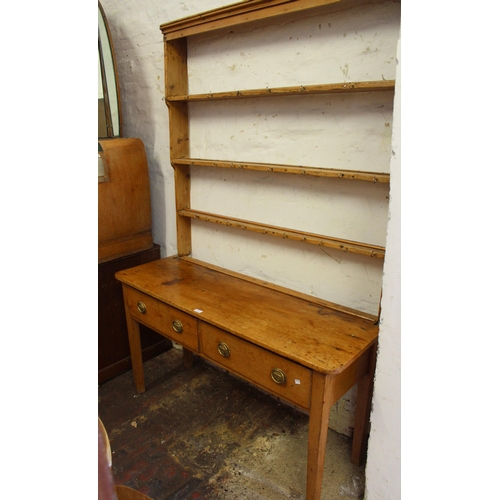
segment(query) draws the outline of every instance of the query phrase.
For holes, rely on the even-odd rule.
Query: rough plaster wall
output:
[[[223,102],[193,103],[190,107],[192,156],[197,157],[254,162],[263,161],[263,157],[270,163],[305,165],[319,167],[388,172],[387,154],[390,148],[392,105],[393,96],[389,93],[367,93],[362,94],[277,97],[270,99],[259,99],[231,100]]]
[[[394,79],[399,9],[391,0],[383,13],[374,22],[368,8],[357,7],[334,15],[292,20],[275,28],[260,27],[256,35],[242,28],[231,34],[197,40],[189,44],[191,92],[228,90],[229,76],[237,89],[376,79]],[[261,152],[265,151],[266,161],[368,170],[388,171],[392,122],[392,103],[386,94],[380,94],[374,99],[371,95],[314,97],[312,107],[300,97],[291,98],[297,110],[291,112],[284,99],[277,98],[264,104],[253,99],[242,103],[223,103],[217,110],[198,104],[192,106],[192,156],[262,161]],[[111,29],[117,59],[122,105],[124,137],[140,137],[145,142],[150,174],[154,242],[161,244],[163,256],[176,254],[173,172],[169,162],[168,114],[164,99],[163,45],[159,24],[232,3],[227,1],[195,0],[181,2],[170,0],[143,0],[139,6],[133,0],[101,0]],[[309,180],[304,184],[282,175],[270,177],[265,174],[233,172],[216,172],[211,180],[202,173],[193,176],[193,207],[213,204],[214,211],[259,220],[264,213],[275,218],[275,223],[384,245],[388,190],[382,186],[357,187],[348,182]],[[371,313],[376,313],[382,277],[382,265],[373,259],[254,234],[241,234],[236,230],[193,222],[194,256],[245,273]],[[356,390],[351,390],[332,410],[332,427],[347,434],[351,432]],[[215,63],[205,56],[209,53],[218,59],[217,79],[204,77],[204,64]],[[221,187],[228,182],[241,187],[219,194]],[[336,196],[330,196],[327,186],[335,187]],[[232,148],[220,148],[221,139]],[[253,63],[258,60],[265,73]]]
[[[391,168],[390,219],[388,224],[386,253],[386,264],[384,270],[383,291],[379,345],[371,419],[371,424],[366,471],[366,500],[396,500],[401,498],[401,257],[401,189],[400,98],[400,66],[397,67],[397,76],[393,130]],[[397,60],[401,61],[400,48],[398,43]]]

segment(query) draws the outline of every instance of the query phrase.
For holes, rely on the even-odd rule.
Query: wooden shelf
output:
[[[273,172],[300,175],[306,175],[318,177],[326,177],[366,181],[376,183],[390,183],[390,174],[378,172],[369,172],[341,169],[319,168],[315,167],[273,164],[245,162],[238,162],[218,160],[213,160],[189,158],[175,158],[171,160],[173,166],[187,166],[208,167],[238,169]]]
[[[186,217],[236,228],[297,241],[301,241],[306,243],[335,249],[377,258],[384,258],[385,254],[385,247],[358,242],[317,234],[250,221],[210,213],[191,209],[181,209],[176,213],[182,217]]]
[[[347,82],[342,83],[284,87],[229,91],[213,93],[191,94],[168,96],[166,102],[193,102],[247,98],[291,96],[319,94],[347,93],[358,92],[375,92],[394,91],[395,87],[395,80],[381,80],[379,81]]]

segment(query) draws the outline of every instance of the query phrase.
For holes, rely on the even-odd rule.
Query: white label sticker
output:
[[[295,379],[295,383],[296,385],[300,385],[301,383],[302,382],[298,379]]]
[[[194,309],[194,312],[198,313],[202,313],[204,311],[200,309]]]

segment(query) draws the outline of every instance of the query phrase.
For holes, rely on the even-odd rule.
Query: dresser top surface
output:
[[[378,326],[371,321],[329,308],[319,304],[275,290],[175,257],[169,257],[119,272],[115,275],[118,280],[167,304],[235,335],[315,370],[325,373],[336,373],[346,368],[370,347],[377,338]]]

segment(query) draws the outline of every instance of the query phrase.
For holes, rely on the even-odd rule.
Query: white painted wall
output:
[[[251,30],[243,27],[232,33],[203,36],[189,43],[191,92],[197,92],[373,79],[396,78],[396,46],[399,35],[398,5],[390,0],[373,22],[370,5],[324,15]],[[391,160],[392,99],[385,94],[349,96],[318,96],[306,101],[302,98],[259,100],[191,105],[191,138],[192,156],[249,161],[264,161],[387,172],[397,167]],[[115,46],[121,90],[124,136],[141,138],[145,142],[150,172],[154,242],[161,244],[163,256],[176,254],[173,172],[169,162],[168,113],[163,97],[163,45],[159,24],[231,3],[223,0],[194,0],[181,2],[170,0],[143,0],[138,8],[133,0],[102,0]],[[304,179],[266,173],[193,169],[192,207],[209,211],[385,245],[389,192],[384,186],[336,180]],[[383,271],[381,263],[372,259],[193,221],[193,255],[197,258],[351,307],[376,314]],[[399,296],[399,281],[392,276],[399,269],[398,248],[388,251],[384,289],[384,317],[375,390],[372,438],[370,442],[367,475],[367,498],[397,498],[396,453],[390,451],[390,471],[379,467],[389,450],[399,449],[399,436],[385,432],[379,416],[399,421],[399,393],[392,388],[400,370],[393,360],[398,347],[399,335],[396,306]],[[349,434],[356,393],[352,391],[332,411],[332,427]],[[399,185],[393,181],[391,217],[397,218]],[[390,236],[394,245],[399,237],[399,228],[394,222]],[[206,65],[217,64],[217,72],[206,78]],[[393,483],[394,489],[381,489],[386,480]],[[374,496],[379,490],[394,496]],[[390,403],[385,404],[387,393],[391,394]]]
[[[398,65],[396,91],[394,103],[394,115],[392,145],[390,202],[389,207],[390,219],[388,225],[383,285],[383,292],[379,340],[379,344],[371,420],[371,424],[366,471],[366,500],[389,500],[401,498],[401,292],[401,137],[401,108],[400,65]],[[400,48],[398,43],[397,61],[401,62]]]

